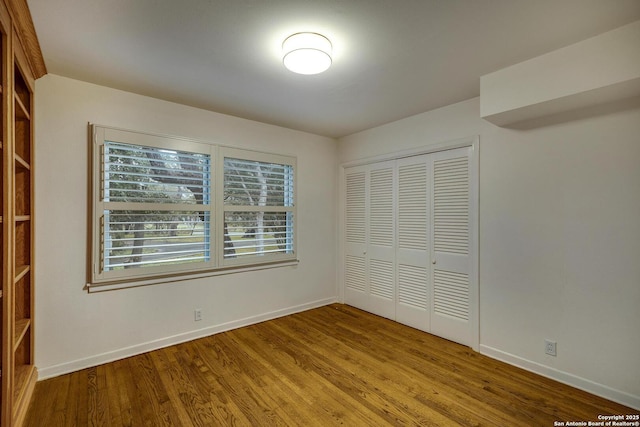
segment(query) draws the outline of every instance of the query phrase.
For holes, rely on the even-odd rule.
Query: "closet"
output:
[[[467,146],[346,167],[344,171],[344,258],[343,262],[345,303],[436,335],[476,348],[478,344],[477,218],[477,139],[472,139]]]
[[[2,196],[0,200],[1,210],[1,253],[2,257],[0,299],[0,319],[2,334],[0,349],[2,354],[0,370],[1,386],[0,426],[20,426],[27,410],[37,377],[34,361],[34,251],[34,184],[33,115],[35,76],[41,77],[46,72],[27,6],[24,1],[0,1],[0,66],[1,74],[0,93],[2,97],[0,116],[2,123],[2,134],[0,139]]]

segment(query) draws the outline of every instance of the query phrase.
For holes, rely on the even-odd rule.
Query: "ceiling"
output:
[[[253,120],[332,137],[339,137],[480,95],[478,77],[640,19],[640,0],[178,0],[28,0],[48,72],[55,74]],[[320,32],[334,43],[334,65],[323,74],[307,76],[293,74],[283,67],[279,48],[288,35],[302,31]]]

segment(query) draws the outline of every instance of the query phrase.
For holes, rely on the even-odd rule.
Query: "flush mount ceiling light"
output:
[[[318,33],[301,32],[292,35],[285,39],[282,45],[283,53],[283,62],[286,68],[293,72],[308,75],[321,73],[329,68],[332,62],[331,54],[332,48],[331,42],[325,37]]]

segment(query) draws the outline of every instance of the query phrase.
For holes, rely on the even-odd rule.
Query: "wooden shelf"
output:
[[[30,265],[21,265],[23,266],[19,266],[16,270],[16,274],[14,279],[14,283],[16,283],[20,281],[30,270]]]
[[[30,220],[31,218],[31,216],[29,215],[16,215],[15,217],[15,221],[18,222],[25,222]]]
[[[16,108],[15,109],[16,120],[30,120],[30,114],[27,110],[25,106],[20,98],[16,93],[14,96]]]
[[[16,166],[19,168],[22,168],[26,170],[30,170],[30,168],[31,168],[29,163],[19,155],[17,153],[13,155],[16,162]]]
[[[24,365],[17,365],[15,368],[14,378],[15,383],[14,394],[14,398],[17,401],[21,401],[24,396],[24,393],[30,388],[28,387],[31,383],[35,384],[35,380],[34,376],[35,372],[35,366],[31,364]]]
[[[18,426],[22,425],[29,406],[29,402],[35,388],[37,377],[37,371],[34,365],[30,364],[23,365],[20,365],[15,368],[15,376],[13,393],[14,403],[12,418],[13,423],[10,425]]]
[[[21,319],[16,321],[15,325],[14,340],[14,353],[21,343],[29,328],[31,324],[31,319]]]

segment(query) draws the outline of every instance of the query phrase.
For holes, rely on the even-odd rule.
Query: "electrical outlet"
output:
[[[201,321],[202,319],[202,314],[201,309],[195,309],[194,312],[194,321]]]
[[[557,342],[548,340],[545,340],[545,353],[552,356],[557,356]]]

